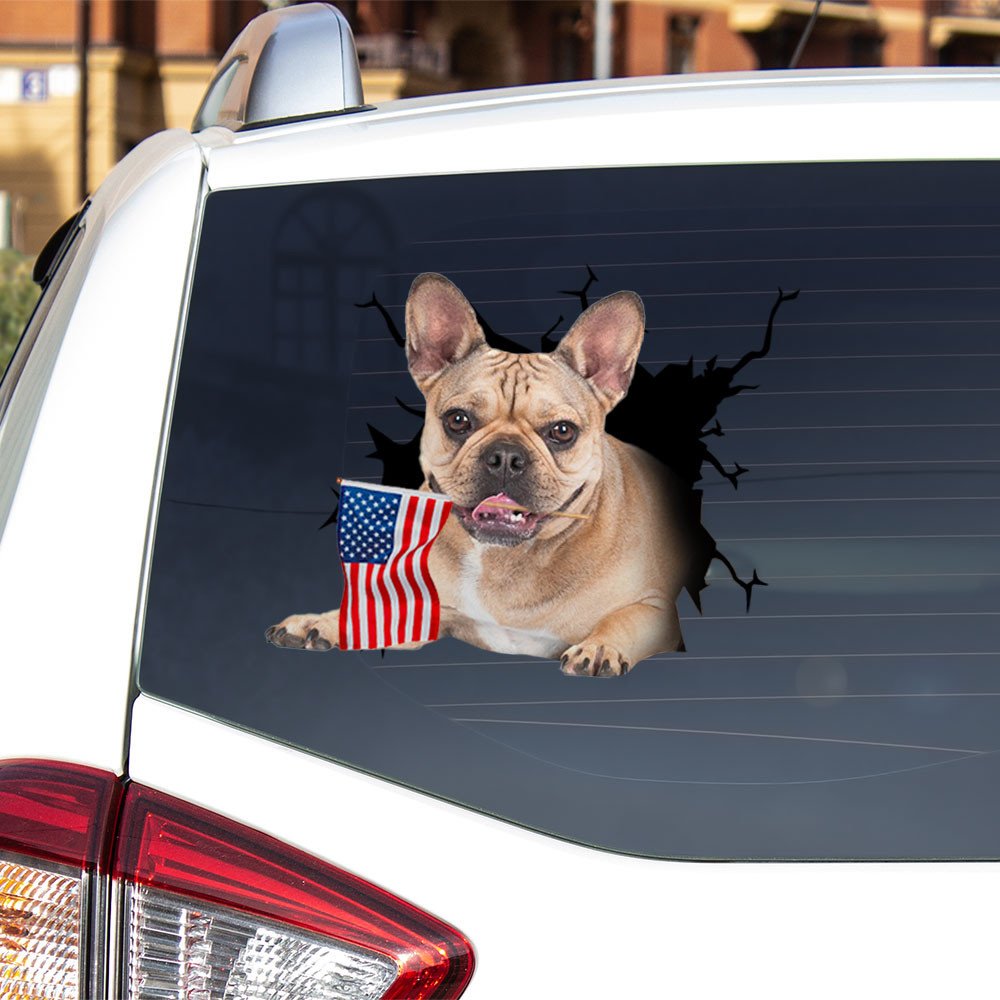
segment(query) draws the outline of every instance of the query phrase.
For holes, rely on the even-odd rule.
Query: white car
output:
[[[263,16],[234,47],[192,133],[174,130],[149,139],[120,163],[39,265],[45,291],[0,389],[0,995],[20,997],[236,998],[541,997],[979,998],[996,996],[994,913],[1000,851],[1000,492],[999,321],[1000,71],[805,71],[590,82],[363,105],[341,23],[328,9],[293,8]],[[341,587],[334,513],[338,478],[404,489],[419,486],[424,401],[406,368],[404,304],[416,275],[444,273],[471,303],[494,350],[550,353],[585,307],[620,289],[639,295],[647,328],[629,394],[608,416],[608,431],[671,467],[688,500],[685,524],[700,555],[678,602],[684,649],[646,657],[620,678],[566,677],[556,660],[443,638],[416,649],[286,649],[264,638],[288,614],[337,608]],[[344,40],[332,71],[309,47],[332,31]],[[529,547],[522,566],[504,586],[525,587],[535,569]]]

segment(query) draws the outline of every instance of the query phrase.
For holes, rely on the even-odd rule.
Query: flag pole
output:
[[[521,511],[527,513],[532,513],[527,509],[519,505],[484,502],[480,506],[484,506],[515,511]],[[554,516],[582,520],[589,519],[589,515],[568,512],[554,511],[549,514],[543,516]],[[344,482],[343,478],[338,476],[335,481],[339,486]],[[445,499],[452,499],[445,497]]]

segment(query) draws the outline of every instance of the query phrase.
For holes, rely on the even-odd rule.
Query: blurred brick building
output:
[[[228,0],[224,2],[137,2],[133,0],[0,0],[0,190],[8,192],[5,208],[8,240],[20,249],[35,253],[51,232],[76,209],[80,200],[80,80],[78,49],[81,34],[88,34],[87,68],[86,188],[93,189],[118,159],[149,134],[167,127],[186,127],[220,56],[241,26],[263,8],[253,0]]]
[[[49,233],[78,206],[82,191],[95,188],[113,164],[145,136],[167,127],[188,127],[217,62],[239,30],[255,15],[286,0],[0,0],[0,243],[36,253]],[[366,97],[371,103],[427,93],[587,78],[593,75],[594,0],[346,0],[338,4],[350,20],[357,39]],[[786,67],[814,7],[813,0],[613,0],[613,76],[762,69]],[[800,63],[802,67],[952,65],[993,65],[1000,62],[1000,0],[826,0]],[[86,51],[86,88],[80,71]]]

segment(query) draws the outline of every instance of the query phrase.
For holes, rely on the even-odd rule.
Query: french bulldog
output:
[[[441,600],[441,633],[491,651],[559,658],[564,674],[591,676],[621,676],[647,656],[683,648],[676,602],[688,569],[690,547],[682,532],[682,483],[654,457],[605,433],[605,418],[629,389],[644,334],[644,307],[634,292],[619,291],[587,307],[551,354],[515,354],[489,348],[472,306],[458,288],[442,275],[427,272],[414,279],[406,303],[406,348],[409,370],[427,405],[419,457],[427,489],[451,497],[454,510],[430,551],[429,569]],[[335,648],[339,637],[338,612],[292,615],[267,631],[267,639],[276,645],[321,650]]]

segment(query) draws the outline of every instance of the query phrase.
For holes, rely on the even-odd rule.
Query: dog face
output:
[[[489,348],[471,305],[452,283],[439,274],[423,274],[414,280],[406,304],[406,346],[410,372],[428,403],[419,459],[430,488],[452,497],[459,522],[479,543],[514,546],[538,537],[553,537],[579,521],[551,516],[554,512],[577,512],[587,506],[603,474],[605,416],[628,391],[645,329],[642,301],[633,292],[619,292],[588,307],[552,354],[513,354]]]

